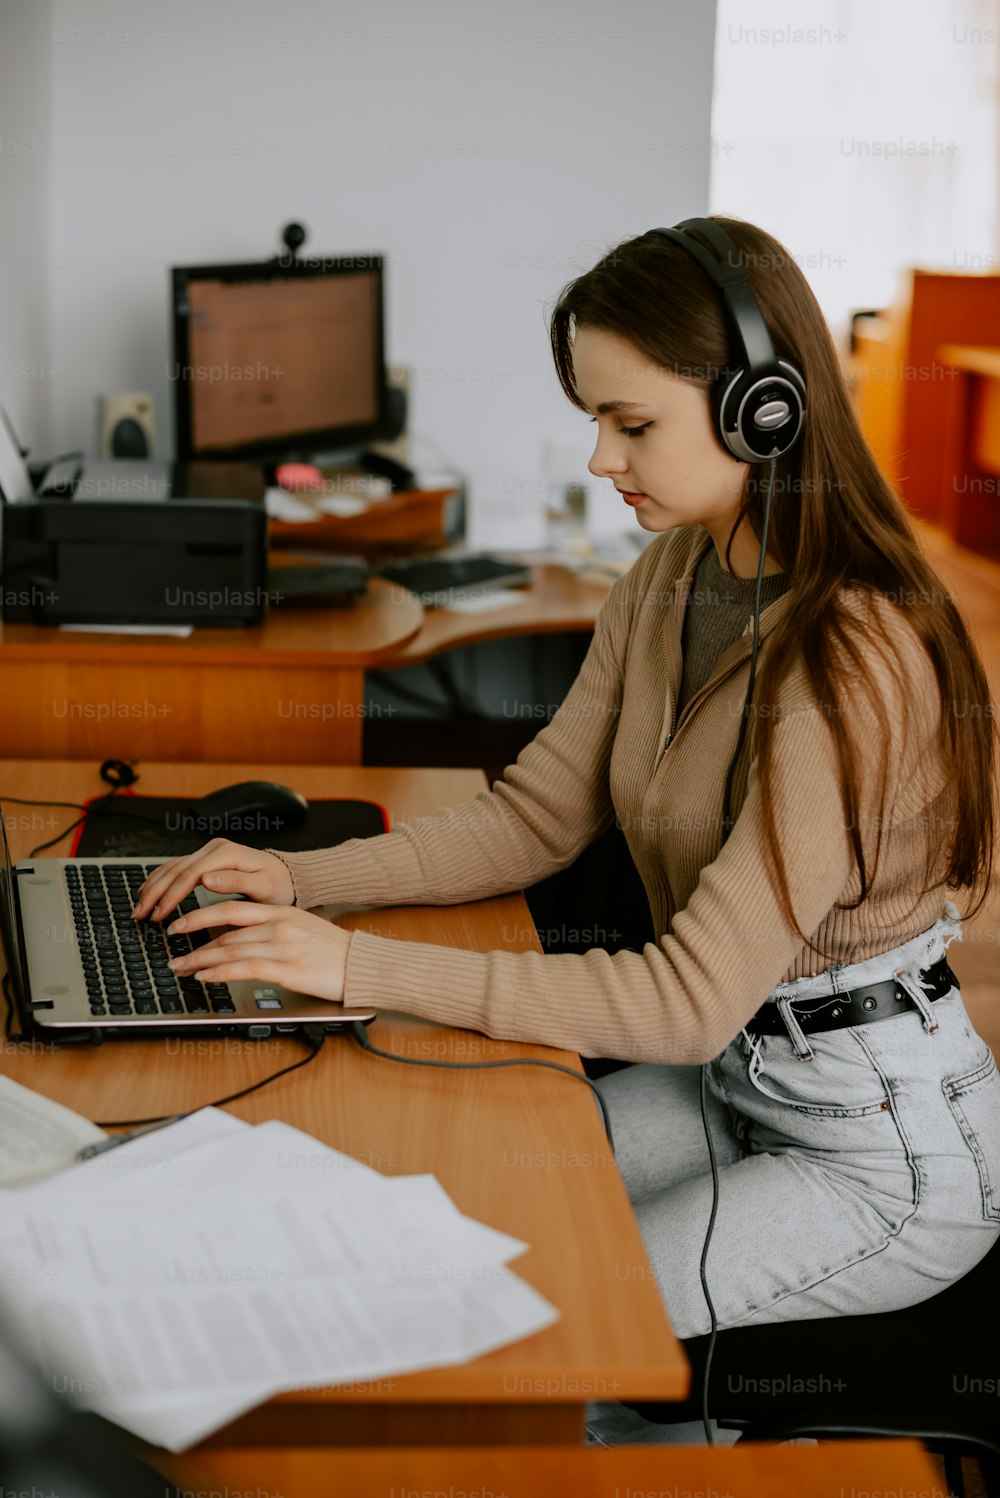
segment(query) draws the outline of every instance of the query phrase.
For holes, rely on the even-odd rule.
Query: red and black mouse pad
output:
[[[213,837],[225,837],[248,846],[290,852],[314,850],[334,846],[353,838],[373,837],[390,830],[386,808],[375,802],[352,799],[319,799],[310,801],[308,815],[297,825],[276,830],[270,818],[261,819],[266,825],[258,828],[248,816],[236,819],[240,825],[199,827],[193,813],[198,805],[182,797],[164,798],[140,796],[127,793],[96,797],[86,803],[87,812],[72,850],[72,857],[172,857],[194,852]]]

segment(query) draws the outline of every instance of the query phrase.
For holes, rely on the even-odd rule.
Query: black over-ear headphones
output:
[[[737,367],[722,369],[712,387],[712,411],[716,433],[725,450],[742,462],[757,463],[786,454],[800,435],[806,408],[806,388],[803,376],[791,363],[777,358],[757,299],[750,285],[744,256],[729,234],[712,220],[692,217],[671,228],[653,229],[681,246],[697,260],[718,289],[730,313],[742,357]],[[711,246],[709,251],[692,235],[697,232]]]

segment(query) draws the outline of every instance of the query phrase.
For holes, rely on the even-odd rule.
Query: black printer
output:
[[[234,464],[165,465],[141,461],[89,462],[61,483],[50,483],[32,498],[3,504],[0,573],[3,620],[48,625],[81,624],[186,625],[229,628],[261,621],[267,597],[267,528],[263,480],[258,469]]]

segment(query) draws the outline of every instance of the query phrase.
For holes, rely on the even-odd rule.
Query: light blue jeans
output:
[[[720,1329],[772,1322],[880,1312],[913,1305],[936,1294],[973,1268],[990,1250],[1000,1229],[1000,1081],[994,1056],[970,1024],[958,987],[930,1004],[916,978],[963,935],[957,908],[946,899],[943,914],[928,930],[893,950],[858,964],[834,964],[818,975],[778,986],[768,998],[782,1008],[788,1034],[751,1038],[744,1030],[708,1068],[707,1111],[719,1169],[719,1207],[705,1269]],[[712,1183],[699,1103],[700,1068],[642,1064],[606,1076],[598,1084],[609,1109],[619,1166],[634,1205],[647,1252],[675,1332],[683,1339],[711,1329],[698,1269],[712,1201]],[[895,976],[916,1006],[883,1021],[803,1036],[783,1001],[829,995]]]

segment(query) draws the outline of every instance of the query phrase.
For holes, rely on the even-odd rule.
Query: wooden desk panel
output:
[[[316,1452],[296,1450],[250,1455],[227,1451],[164,1458],[158,1465],[165,1476],[187,1490],[281,1494],[283,1498],[307,1498],[344,1493],[352,1498],[405,1498],[409,1495],[503,1495],[507,1498],[669,1498],[806,1498],[891,1497],[947,1498],[947,1489],[930,1458],[917,1441],[869,1441],[825,1442],[819,1447],[758,1443],[729,1447],[649,1446],[575,1450],[535,1448]]]
[[[378,666],[419,629],[425,613],[416,597],[374,578],[365,597],[344,609],[279,612],[251,629],[197,629],[187,639],[70,632],[29,625],[0,625],[0,660],[6,707],[0,721],[0,756],[86,759],[155,757],[198,761],[228,758],[235,742],[248,760],[274,757],[290,763],[361,763],[365,666]]]
[[[690,1372],[670,1326],[594,1102],[585,1086],[543,1069],[514,1068],[480,1074],[397,1067],[333,1036],[314,1063],[229,1107],[250,1122],[279,1118],[390,1175],[433,1171],[461,1210],[532,1245],[512,1267],[562,1312],[555,1326],[458,1368],[443,1368],[360,1386],[285,1394],[226,1428],[205,1445],[426,1444],[580,1440],[584,1406],[591,1399],[684,1397]],[[96,1120],[131,1119],[195,1108],[279,1070],[303,1054],[293,1036],[266,1040],[212,1039],[112,1042],[97,1048],[63,1050],[31,1042],[3,1044],[3,1068],[9,1075]],[[381,801],[394,821],[465,801],[486,786],[481,772],[331,768],[226,764],[190,766],[143,765],[141,789],[151,794],[196,795],[248,774],[292,784],[308,795],[357,795]],[[539,949],[522,894],[455,907],[399,907],[344,916],[343,923],[392,937],[479,949]],[[373,1043],[405,1055],[461,1060],[538,1056],[580,1068],[571,1054],[484,1038],[386,1010],[371,1028]],[[71,762],[29,765],[0,761],[0,793],[77,801],[101,788],[94,768]],[[30,807],[6,808],[8,834],[16,857],[40,840]]]

